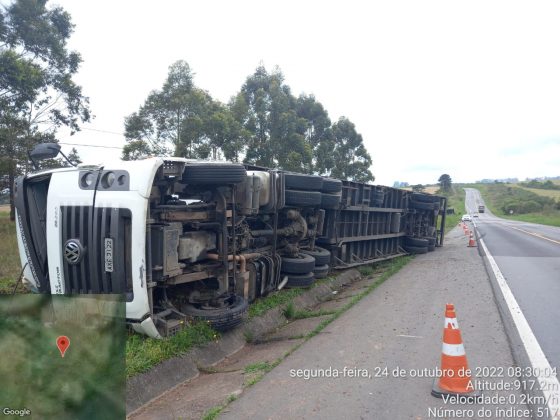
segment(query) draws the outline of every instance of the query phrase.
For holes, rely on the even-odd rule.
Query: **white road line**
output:
[[[487,257],[512,317],[528,356],[534,372],[540,373],[537,379],[546,401],[552,420],[560,420],[560,384],[556,376],[551,374],[552,369],[549,363],[520,308],[514,296],[496,262],[483,241],[480,237],[479,241]]]
[[[422,336],[408,335],[407,335],[399,334],[401,335],[397,335],[397,337],[412,338],[423,338]]]

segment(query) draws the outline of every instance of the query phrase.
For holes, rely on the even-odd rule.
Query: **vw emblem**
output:
[[[81,260],[83,256],[83,248],[79,240],[75,239],[70,239],[65,243],[64,250],[64,256],[69,265],[73,265],[78,264]]]

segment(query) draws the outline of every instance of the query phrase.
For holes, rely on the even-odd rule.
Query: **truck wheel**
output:
[[[409,207],[421,210],[434,210],[434,203],[421,202],[419,201],[410,200],[409,203]]]
[[[428,252],[428,247],[424,247],[408,246],[404,246],[404,248],[408,253],[413,254],[424,254]]]
[[[428,251],[430,252],[435,251],[435,247],[436,249],[435,245],[429,245],[428,247]]]
[[[314,270],[313,271],[315,279],[319,279],[327,277],[329,272],[329,265],[327,264],[323,264],[325,265],[321,265],[315,266]]]
[[[188,163],[185,167],[182,178],[182,182],[193,184],[233,184],[241,182],[245,180],[247,175],[246,171],[243,165],[239,164],[209,163]]]
[[[228,305],[220,308],[210,309],[201,308],[191,304],[184,304],[181,308],[183,313],[194,318],[194,319],[207,322],[215,329],[219,331],[225,331],[233,328],[242,323],[247,311],[248,305],[245,299],[238,295],[231,295],[227,300]]]
[[[315,266],[322,266],[330,263],[331,253],[327,250],[319,247],[315,247],[314,250],[300,250],[300,253],[310,255],[315,258]]]
[[[308,191],[290,190],[285,190],[285,201],[286,205],[290,206],[299,207],[319,207],[321,203],[321,192]]]
[[[340,205],[341,199],[341,195],[335,194],[329,194],[321,193],[321,203],[320,207],[324,209],[338,209]]]
[[[405,243],[407,246],[418,247],[426,247],[430,244],[429,243],[428,239],[411,237],[405,237]]]
[[[323,177],[323,183],[321,191],[325,193],[338,193],[342,191],[342,181],[335,179]]]
[[[306,254],[300,253],[297,257],[293,258],[289,257],[282,257],[281,270],[283,272],[293,274],[303,274],[311,272],[314,268],[316,263],[314,257]]]
[[[421,193],[412,193],[411,195],[411,199],[418,202],[432,203],[439,202],[440,198],[440,197],[435,196]]]
[[[287,274],[288,278],[287,282],[286,287],[292,287],[290,288],[299,287],[308,287],[312,285],[315,279],[313,271],[305,274]]]
[[[323,178],[319,176],[314,175],[310,175],[290,173],[284,173],[285,184],[286,188],[293,189],[301,190],[320,191],[323,185]]]

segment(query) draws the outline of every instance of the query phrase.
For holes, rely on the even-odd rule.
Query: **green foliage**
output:
[[[0,236],[2,239],[0,242],[0,294],[12,294],[21,270],[16,237],[15,223],[9,220],[9,213],[2,212],[0,215]],[[18,293],[23,293],[27,290],[20,284],[17,290]]]
[[[455,210],[455,214],[447,214],[446,219],[445,232],[447,233],[457,225],[461,219],[464,211],[466,211],[465,206],[465,193],[462,187],[455,185],[455,188],[451,188],[451,190],[444,194],[447,198],[447,208],[452,208]],[[439,224],[442,218],[438,218],[438,229],[440,228]]]
[[[560,185],[556,184],[550,180],[547,180],[543,182],[541,182],[537,180],[531,180],[527,182],[523,182],[519,183],[519,185],[530,188],[533,188],[549,190],[560,190]]]
[[[169,73],[160,91],[152,91],[139,110],[125,119],[125,135],[127,143],[123,151],[123,159],[132,160],[151,155],[171,155],[203,159],[211,157],[215,159],[222,157],[231,160],[237,161],[246,134],[228,107],[221,103],[212,99],[208,93],[196,87],[193,82],[193,74],[188,64],[184,61],[178,61],[169,67]]]
[[[3,379],[14,378],[8,382],[4,381],[0,398],[0,407],[25,407],[31,410],[33,418],[125,418],[124,398],[126,385],[124,355],[125,340],[124,329],[125,302],[99,306],[93,301],[100,298],[91,296],[87,298],[56,295],[29,294],[0,299],[0,351],[3,356],[0,360],[0,375]],[[63,359],[56,347],[56,338],[61,335],[68,335],[71,344]]]
[[[267,361],[263,361],[265,362],[258,362],[251,364],[247,365],[244,370],[245,373],[251,373],[260,371],[264,371],[266,372],[272,369],[272,365]]]
[[[16,176],[28,170],[26,152],[36,144],[43,141],[55,141],[56,130],[62,126],[68,127],[74,132],[79,130],[79,123],[89,121],[91,117],[87,98],[83,96],[81,87],[72,81],[81,61],[80,55],[76,52],[68,50],[67,42],[73,31],[70,15],[58,6],[47,8],[45,0],[16,0],[0,11],[0,175],[8,174],[10,190]],[[12,205],[11,214],[13,219],[13,195],[9,193]]]
[[[129,377],[148,370],[161,362],[170,358],[186,352],[194,346],[206,343],[218,337],[217,334],[207,323],[200,322],[190,325],[175,335],[166,339],[160,340],[150,338],[136,334],[130,334],[127,340],[126,347],[126,375]]]
[[[293,302],[289,302],[289,304],[285,307],[283,311],[283,315],[288,319],[292,319],[293,318],[296,311],[295,310],[295,306],[294,308]]]
[[[412,191],[420,193],[425,191],[425,187],[422,184],[412,185]]]
[[[214,407],[209,410],[203,415],[202,420],[213,420],[217,418],[224,408],[224,406],[217,406],[215,407]]]
[[[239,109],[243,108],[245,112],[236,116],[249,135],[246,150],[246,162],[267,167],[278,167],[289,170],[307,173],[312,172],[312,148],[306,140],[305,133],[307,129],[306,120],[298,115],[297,100],[292,94],[288,85],[284,84],[284,77],[278,67],[270,74],[263,66],[259,66],[254,73],[247,78],[241,89],[240,95],[235,98],[241,103],[234,105]],[[300,103],[300,108],[305,106]]]
[[[264,297],[256,299],[249,307],[248,313],[250,318],[261,315],[269,310],[288,303],[292,301],[292,299],[299,295],[303,293],[304,289],[285,289],[280,291],[274,292]]]
[[[531,191],[521,188],[504,184],[480,184],[473,186],[480,191],[488,207],[497,215],[518,220],[555,226],[560,226],[560,202],[555,201],[554,198],[537,194]],[[514,214],[509,214],[511,209]]]
[[[537,212],[541,211],[546,208],[553,208],[556,204],[554,199],[546,196],[542,196],[527,190],[502,184],[491,184],[485,185],[482,190],[490,196],[490,203],[493,208],[498,208],[504,214],[523,214]]]
[[[440,186],[440,190],[444,192],[448,192],[451,190],[452,186],[452,180],[449,174],[443,174],[439,177],[438,182]]]
[[[362,137],[356,130],[354,125],[350,120],[345,117],[341,117],[332,127],[334,138],[334,149],[332,153],[336,162],[329,175],[341,179],[363,182],[373,181],[374,177],[369,169],[372,163],[371,157],[365,148]]]
[[[238,94],[226,105],[212,99],[210,95],[195,86],[190,66],[185,61],[179,61],[170,66],[168,78],[160,90],[152,91],[140,109],[125,119],[125,135],[127,142],[123,152],[123,159],[136,159],[151,155],[173,155],[194,158],[223,158],[234,161],[243,160],[249,164],[303,173],[317,173],[351,180],[370,181],[374,179],[369,169],[372,161],[363,144],[363,139],[346,117],[333,124],[323,106],[311,95],[303,94],[296,98],[288,85],[284,83],[284,77],[278,67],[269,73],[264,66],[259,66],[246,80]]]

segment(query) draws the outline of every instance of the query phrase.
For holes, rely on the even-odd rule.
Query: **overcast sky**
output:
[[[61,142],[123,146],[123,118],[138,109],[151,90],[161,88],[170,64],[180,59],[187,61],[195,73],[195,84],[226,103],[261,62],[270,70],[278,64],[294,94],[314,94],[327,110],[332,121],[344,115],[355,123],[373,160],[372,170],[379,184],[391,185],[397,180],[412,183],[434,183],[442,173],[449,173],[454,181],[472,181],[483,178],[560,176],[560,2],[436,1],[223,1],[91,1],[59,0],[48,3],[62,5],[71,15],[76,27],[69,46],[81,53],[84,61],[76,80],[82,85],[96,118],[75,136],[62,135]],[[99,162],[120,156],[120,150],[77,146],[80,155],[87,161]]]

